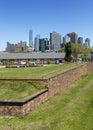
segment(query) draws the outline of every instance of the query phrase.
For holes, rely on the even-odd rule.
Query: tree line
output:
[[[62,50],[62,53],[64,50],[65,54],[65,61],[70,62],[72,61],[75,62],[79,59],[81,59],[83,61],[88,61],[88,55],[90,54],[91,50],[89,47],[81,45],[82,44],[77,44],[69,42],[68,44],[67,42]]]

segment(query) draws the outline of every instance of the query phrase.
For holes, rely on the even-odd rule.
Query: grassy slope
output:
[[[0,69],[0,78],[28,78],[26,79],[33,78],[47,78],[53,76],[57,74],[65,71],[78,66],[78,65],[82,65],[79,63],[80,64],[76,63],[69,63],[71,64],[66,64],[52,65],[41,67],[33,67],[27,68],[29,67],[25,68],[6,68]]]
[[[24,116],[12,118],[7,118],[1,117],[0,120],[0,128],[3,130],[44,130],[93,130],[93,74],[91,73],[89,73],[82,77],[70,87],[65,90],[59,94],[57,94],[49,100],[37,108],[32,112]]]
[[[19,81],[21,82],[13,81],[4,81],[6,82],[0,81],[0,99],[12,99],[13,100],[26,98],[28,96],[32,96],[30,95],[34,94],[42,89],[44,89],[44,87],[39,85],[35,83],[30,81],[26,82],[23,82]]]

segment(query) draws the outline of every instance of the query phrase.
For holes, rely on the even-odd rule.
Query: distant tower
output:
[[[87,38],[85,40],[85,44],[88,45],[86,46],[90,48],[90,40],[91,39]]]
[[[71,42],[74,43],[78,43],[78,34],[74,32],[66,34],[71,38]]]
[[[72,40],[71,39],[68,35],[67,36],[66,34],[63,38],[63,43],[64,45]]]
[[[31,50],[34,50],[33,39],[33,31],[31,30],[29,30],[29,48],[30,46]]]
[[[78,43],[83,45],[83,37],[78,37]]]
[[[54,50],[59,51],[61,47],[61,43],[62,37],[59,33],[55,32],[51,32],[53,33],[50,33],[50,46],[52,50]]]
[[[36,35],[35,40],[34,47],[35,51],[39,51],[39,43],[40,35]]]
[[[49,42],[48,38],[42,38],[44,39],[40,39],[39,42],[39,50],[42,52],[46,52],[44,51],[49,50]]]

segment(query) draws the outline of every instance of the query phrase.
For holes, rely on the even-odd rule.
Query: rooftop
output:
[[[64,58],[65,57],[65,53],[61,53],[51,52],[46,53],[40,52],[34,52],[30,53],[0,53],[0,60],[5,59],[46,59],[50,58],[51,59]]]

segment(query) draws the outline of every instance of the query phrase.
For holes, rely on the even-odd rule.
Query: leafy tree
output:
[[[77,61],[78,55],[82,53],[82,45],[73,43],[71,43],[72,53],[74,62],[75,61]]]
[[[91,49],[90,48],[77,43],[78,44],[72,43],[66,43],[64,48],[60,50],[62,51],[60,52],[64,52],[64,50],[66,54],[65,55],[65,59],[68,63],[69,62],[73,59],[73,61],[75,61],[76,62],[78,58],[82,58],[82,61],[87,61],[88,59],[88,55],[91,51]]]
[[[64,53],[65,51],[65,47],[64,47],[60,49],[60,52]]]
[[[86,55],[90,53],[91,49],[87,47],[83,47],[82,50],[82,54]]]
[[[90,48],[86,47],[83,47],[81,56],[83,61],[88,61],[88,55],[90,52],[91,51]]]
[[[81,55],[81,57],[83,61],[87,61],[88,60],[87,56],[90,52],[90,48],[86,47],[82,46],[84,45],[79,44],[71,43],[72,50],[73,60],[76,61],[77,61],[78,55]]]
[[[69,43],[66,43],[65,46],[65,51],[66,55],[65,53],[65,59],[67,62],[71,62],[72,58],[71,54],[72,56],[72,49],[70,41]]]

